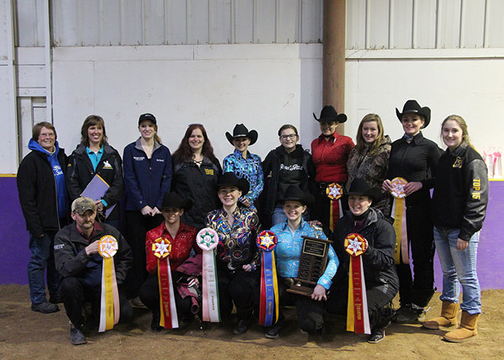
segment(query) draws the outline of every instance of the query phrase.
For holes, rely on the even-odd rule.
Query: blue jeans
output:
[[[475,233],[470,240],[467,248],[463,250],[457,250],[456,246],[458,237],[460,230],[434,227],[434,238],[443,273],[443,291],[440,300],[454,303],[458,302],[460,293],[460,286],[462,284],[463,300],[460,306],[462,310],[467,312],[472,315],[481,313],[481,294],[479,282],[476,271],[477,253],[479,238],[479,232]]]
[[[39,304],[46,301],[45,284],[45,279],[46,271],[47,269],[47,284],[50,296],[54,298],[59,296],[60,275],[55,268],[54,257],[54,252],[53,248],[54,244],[54,237],[57,232],[51,231],[53,232],[46,232],[42,238],[36,238],[30,233],[30,244],[31,256],[28,265],[28,278],[30,290],[30,296],[32,304]]]
[[[272,226],[276,225],[276,224],[284,222],[286,220],[286,216],[282,206],[280,203],[280,205],[276,205],[273,211],[272,218]]]

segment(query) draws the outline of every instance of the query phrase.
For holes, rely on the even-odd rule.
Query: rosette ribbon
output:
[[[347,316],[347,331],[352,331],[356,333],[361,333],[370,334],[371,332],[368,308],[365,280],[362,259],[361,255],[367,250],[367,240],[359,234],[355,233],[351,233],[345,238],[344,245],[346,252],[350,254],[349,282]]]
[[[279,311],[279,301],[278,282],[276,269],[275,256],[273,250],[277,244],[277,238],[275,234],[269,230],[265,230],[260,233],[257,238],[257,245],[262,255],[261,258],[261,276],[260,301],[259,324],[263,326],[270,326],[278,321]]]
[[[118,242],[113,236],[107,235],[98,240],[98,252],[103,258],[101,287],[100,310],[100,319],[98,332],[103,332],[112,329],[114,325],[118,323],[120,315],[120,309],[119,296],[113,257],[117,252],[118,248]]]
[[[168,239],[160,237],[154,241],[151,248],[154,256],[158,258],[158,283],[160,303],[160,321],[159,325],[168,329],[179,328],[173,281],[172,280],[171,268],[169,260],[169,255],[171,252],[172,245]]]
[[[394,222],[393,226],[396,234],[395,257],[395,263],[398,264],[402,263],[405,264],[409,264],[409,250],[407,232],[407,221],[405,200],[406,196],[403,187],[408,183],[404,178],[396,177],[391,182],[393,187],[390,192],[394,198],[392,209],[392,213],[394,218]]]
[[[220,309],[219,304],[218,281],[215,254],[215,248],[217,247],[219,240],[218,234],[212,228],[204,228],[198,232],[196,241],[198,246],[202,249],[202,290],[203,294],[202,305],[202,320],[212,322],[220,322]]]
[[[332,232],[333,231],[336,223],[343,215],[343,211],[341,202],[341,198],[343,194],[343,189],[341,185],[337,183],[330,183],[326,188],[326,194],[330,200],[330,207],[329,226]]]

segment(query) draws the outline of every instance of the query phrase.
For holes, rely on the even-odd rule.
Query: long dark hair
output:
[[[189,138],[192,134],[195,129],[200,129],[202,133],[204,138],[204,142],[202,150],[202,154],[210,159],[214,163],[218,162],[214,154],[214,150],[211,144],[206,131],[202,124],[193,124],[188,127],[182,140],[177,150],[172,155],[174,162],[178,162],[178,163],[192,160],[193,154],[191,147],[189,145]]]
[[[84,146],[89,146],[89,142],[88,129],[92,126],[98,125],[102,127],[103,131],[103,135],[100,146],[101,145],[108,145],[107,139],[108,140],[106,133],[105,126],[105,124],[103,118],[97,115],[89,115],[84,121],[84,122],[81,128],[81,144],[86,145]]]

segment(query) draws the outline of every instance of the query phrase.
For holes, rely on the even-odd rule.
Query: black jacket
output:
[[[189,161],[178,163],[174,162],[172,185],[172,191],[176,192],[184,198],[192,200],[193,206],[189,211],[185,212],[182,217],[182,222],[199,230],[205,227],[205,218],[209,212],[220,207],[220,202],[217,195],[217,186],[218,180],[222,172],[222,168],[218,162],[214,163],[208,158],[204,157],[202,164],[198,167],[193,161]]]
[[[122,284],[125,279],[132,262],[132,255],[131,250],[124,238],[118,230],[112,226],[104,223],[95,223],[96,232],[89,241],[82,236],[77,229],[75,222],[66,226],[56,234],[54,244],[54,255],[56,268],[63,277],[77,277],[82,279],[88,286],[93,287],[101,284],[102,268],[102,263],[103,259],[100,254],[87,255],[85,249],[89,244],[94,242],[106,235],[112,235],[118,242],[118,250],[114,258],[115,273],[118,285]]]
[[[264,175],[264,189],[260,196],[259,204],[260,204],[261,223],[267,230],[271,225],[271,218],[274,209],[278,201],[277,197],[280,178],[281,165],[283,157],[287,154],[283,146],[280,146],[269,152],[262,164]],[[311,154],[300,145],[298,143],[295,150],[289,154],[295,161],[303,167],[304,176],[299,186],[303,191],[315,194],[315,175],[316,173]]]
[[[388,284],[388,288],[387,293],[393,295],[398,291],[399,281],[394,264],[394,252],[396,241],[395,231],[392,225],[388,222],[380,211],[370,208],[363,227],[358,233],[366,239],[369,247],[362,256],[366,285],[367,290],[377,286]],[[335,230],[330,238],[333,242],[333,246],[341,263],[333,282],[345,281],[348,277],[350,255],[344,250],[344,242],[345,238],[348,234],[357,232],[353,230],[353,215],[348,211],[336,224]]]
[[[432,205],[433,222],[435,226],[456,229],[460,229],[459,238],[469,241],[473,234],[481,229],[485,218],[488,199],[488,177],[486,164],[478,153],[466,143],[463,143],[452,152],[447,149],[440,158],[438,166],[438,173],[435,183]]]
[[[85,145],[79,144],[69,158],[67,177],[67,186],[71,202],[79,197],[88,184],[97,173],[110,186],[103,198],[107,203],[107,209],[121,200],[123,190],[123,175],[121,158],[119,154],[115,149],[108,145],[103,145],[103,154],[95,173],[90,159],[87,154]],[[107,219],[119,219],[119,210],[117,205]]]
[[[60,224],[58,212],[58,202],[56,196],[56,184],[52,167],[47,158],[46,154],[34,150],[27,155],[22,161],[19,167],[17,177],[17,184],[20,204],[25,218],[27,230],[35,237],[40,237],[47,231],[58,231],[60,228]],[[66,173],[67,165],[67,157],[64,152],[60,147],[57,157],[63,172]]]

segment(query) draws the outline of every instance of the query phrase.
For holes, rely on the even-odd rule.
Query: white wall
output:
[[[61,144],[70,152],[80,140],[80,127],[87,114],[98,114],[105,119],[110,144],[122,152],[124,146],[138,138],[137,125],[138,116],[144,112],[152,112],[158,118],[160,135],[165,143],[172,151],[176,150],[189,124],[198,123],[205,125],[219,160],[234,150],[225,137],[225,131],[231,132],[235,124],[243,123],[250,129],[255,129],[260,133],[258,143],[252,147],[251,151],[263,157],[273,148],[279,145],[277,133],[279,127],[288,122],[300,128],[301,119],[309,121],[307,126],[303,123],[302,142],[307,148],[318,129],[311,113],[320,111],[321,87],[321,44],[295,44],[291,45],[226,45],[123,47],[54,48],[53,79],[54,121]]]
[[[384,122],[385,130],[394,140],[402,135],[402,129],[395,114],[395,108],[401,109],[407,99],[416,99],[423,106],[429,106],[432,111],[432,120],[428,128],[424,130],[424,135],[437,142],[444,149],[439,133],[442,120],[451,114],[459,114],[468,122],[470,136],[475,146],[481,151],[493,147],[504,147],[502,136],[504,132],[504,123],[497,118],[504,112],[504,49],[474,49],[470,50],[449,50],[361,51],[347,53],[346,80],[346,99],[345,109],[350,119],[346,128],[347,133],[355,136],[359,122],[366,113],[373,112],[379,114]]]

